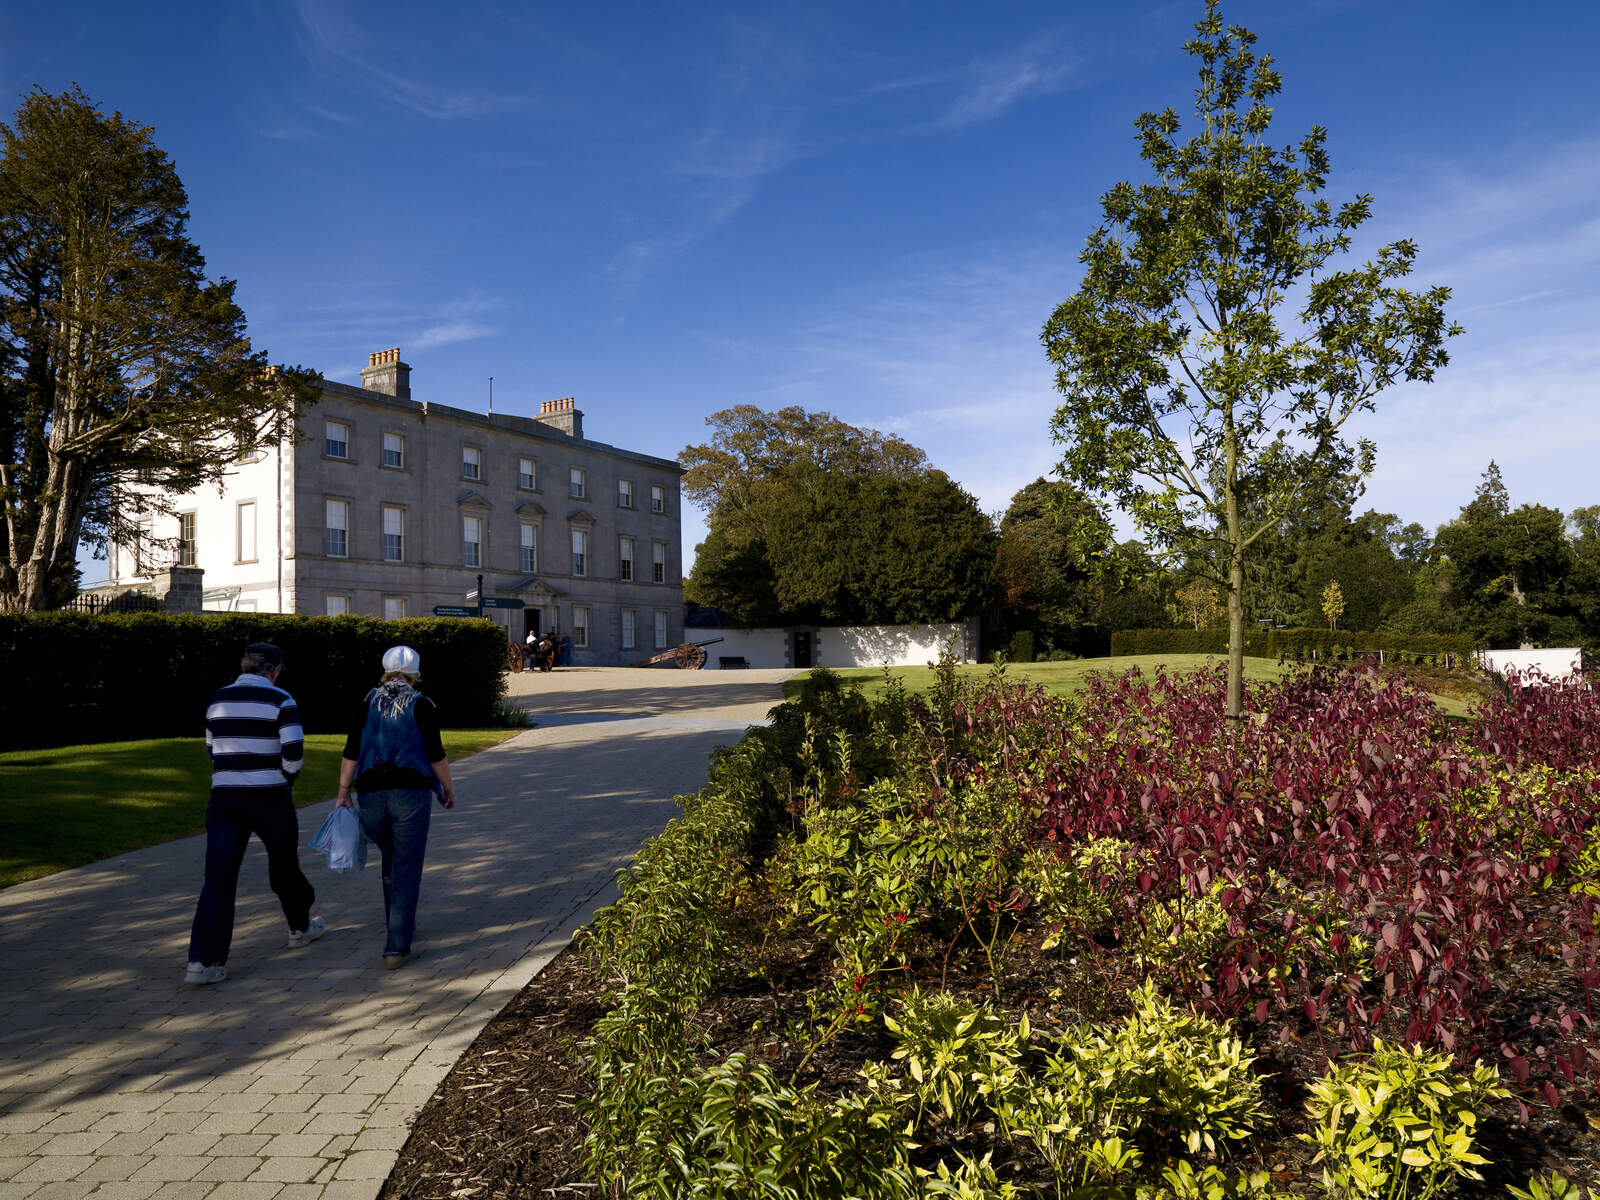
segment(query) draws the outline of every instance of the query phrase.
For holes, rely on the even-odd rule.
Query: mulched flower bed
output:
[[[593,976],[577,947],[569,947],[488,1025],[423,1110],[381,1195],[382,1200],[493,1200],[503,1197],[603,1195],[584,1175],[580,1158],[584,1130],[574,1108],[590,1091],[580,1046],[604,1008],[604,983]],[[760,975],[733,980],[701,1017],[719,1052],[743,1051],[788,1077],[801,1055],[780,1031],[806,1017],[805,986],[826,970],[826,947],[807,931],[797,930],[771,944]],[[1456,1194],[1466,1200],[1501,1200],[1508,1182],[1523,1186],[1534,1173],[1555,1169],[1577,1184],[1600,1185],[1600,1104],[1533,1110],[1527,1125],[1517,1124],[1514,1104],[1504,1103],[1480,1115],[1479,1148],[1490,1161],[1483,1183],[1465,1182]],[[1271,1171],[1280,1187],[1322,1195],[1302,1114],[1307,1085],[1319,1070],[1319,1057],[1298,1024],[1274,1016],[1244,1031],[1258,1056],[1256,1068],[1265,1077],[1269,1117],[1265,1134],[1252,1138],[1233,1163]],[[1114,1021],[1135,978],[1118,979],[1119,959],[1108,955],[1075,963],[1057,951],[1040,951],[1024,928],[1005,959],[999,1001],[1014,1014],[1026,1009],[1038,1045],[1077,1021]],[[865,1061],[887,1059],[894,1043],[877,1022],[829,1042],[807,1065],[800,1083],[819,1082],[824,1097],[855,1090]],[[969,1128],[941,1128],[943,1146],[980,1154],[992,1148],[1002,1178],[1053,1193],[1051,1177],[1028,1150],[1014,1151],[981,1120]],[[988,997],[994,990],[988,977],[943,979],[931,970],[923,985]]]

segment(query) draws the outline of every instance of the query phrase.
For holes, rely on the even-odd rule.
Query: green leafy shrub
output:
[[[1597,1193],[1590,1189],[1581,1189],[1557,1172],[1551,1172],[1530,1179],[1528,1188],[1524,1189],[1508,1184],[1508,1193],[1517,1200],[1596,1200]]]
[[[1064,1037],[1046,1064],[1046,1078],[1053,1106],[1099,1136],[1123,1135],[1151,1147],[1165,1147],[1175,1142],[1191,1152],[1221,1153],[1228,1142],[1248,1138],[1261,1114],[1261,1086],[1241,1040],[1220,1022],[1175,1008],[1148,983],[1131,994],[1132,1012],[1120,1028],[1108,1033],[1083,1028]]]
[[[1010,662],[1030,663],[1034,661],[1035,651],[1035,640],[1033,632],[1028,630],[1021,630],[1014,633],[1010,641],[1007,653]]]
[[[958,1154],[959,1167],[953,1170],[941,1159],[933,1172],[924,1172],[924,1191],[927,1196],[947,1197],[951,1200],[1020,1200],[1021,1194],[1014,1185],[1000,1180],[990,1163],[991,1155],[987,1153],[978,1161]]]
[[[1091,937],[1111,925],[1113,917],[1107,880],[1117,875],[1136,854],[1132,844],[1112,838],[1097,838],[1062,855],[1050,846],[1037,847],[1026,856],[1018,872],[1017,885],[1031,896],[1049,930],[1041,945],[1049,950],[1067,940]]]
[[[630,1154],[625,1191],[628,1196],[672,1200],[690,1196],[707,1200],[745,1200],[757,1196],[778,1200],[908,1200],[919,1192],[909,1161],[910,1141],[898,1112],[871,1095],[847,1097],[827,1106],[816,1099],[813,1088],[797,1089],[780,1082],[765,1064],[753,1064],[739,1053],[721,1062],[689,1072],[662,1087],[640,1121]]]
[[[1378,1039],[1370,1058],[1336,1068],[1313,1085],[1306,1109],[1316,1128],[1304,1137],[1318,1148],[1316,1160],[1323,1163],[1323,1183],[1330,1194],[1355,1200],[1430,1200],[1451,1190],[1459,1178],[1482,1179],[1476,1168],[1488,1161],[1472,1149],[1476,1113],[1487,1101],[1507,1095],[1494,1068],[1478,1064],[1465,1076],[1454,1068],[1449,1055],[1391,1046]]]
[[[885,1016],[885,1024],[899,1044],[890,1057],[904,1063],[921,1109],[936,1108],[948,1119],[963,1121],[990,1095],[1013,1093],[1018,1084],[1021,1056],[1030,1032],[1025,1014],[1015,1030],[989,1004],[978,1004],[940,992],[924,993],[915,987],[901,998],[898,1017]]]
[[[5,664],[6,687],[0,690],[0,749],[59,744],[93,735],[115,740],[196,735],[205,703],[216,689],[236,677],[243,647],[258,640],[277,644],[286,652],[282,684],[296,697],[304,729],[310,732],[336,732],[345,729],[352,709],[380,677],[382,651],[399,642],[413,646],[423,658],[422,690],[437,703],[442,722],[450,727],[491,726],[505,687],[506,643],[504,630],[492,622],[433,618],[387,621],[358,616],[326,617],[256,613],[160,614],[47,613],[0,614],[0,662]],[[139,703],[128,704],[129,687],[137,688]]]

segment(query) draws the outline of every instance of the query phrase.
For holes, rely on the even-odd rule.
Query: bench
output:
[[[749,665],[747,659],[742,656],[719,656],[719,669],[747,669]]]

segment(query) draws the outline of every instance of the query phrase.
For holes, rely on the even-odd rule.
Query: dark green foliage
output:
[[[1351,658],[1382,653],[1401,662],[1436,661],[1442,666],[1445,656],[1454,656],[1456,667],[1470,667],[1476,645],[1473,637],[1459,635],[1387,633],[1310,628],[1295,628],[1278,630],[1246,630],[1245,654],[1273,658],[1288,656]],[[1225,654],[1227,647],[1227,629],[1193,630],[1160,628],[1116,631],[1111,638],[1112,655],[1135,655],[1193,653]]]
[[[718,608],[743,627],[788,624],[907,624],[950,621],[979,612],[989,599],[994,548],[994,529],[973,498],[942,473],[927,467],[921,451],[894,437],[852,427],[828,415],[790,408],[771,414],[744,405],[708,419],[721,430],[712,444],[685,448],[684,495],[709,507],[707,538],[700,546],[684,594],[693,603]]]
[[[202,734],[205,702],[216,689],[236,677],[243,647],[259,640],[282,646],[286,655],[281,684],[296,697],[307,732],[337,732],[344,728],[354,705],[379,681],[382,651],[400,642],[413,646],[423,658],[421,689],[436,702],[446,727],[492,725],[504,686],[505,646],[503,630],[490,622],[438,619],[390,621],[354,616],[336,618],[270,614],[171,615],[152,613],[107,615],[56,612],[36,614],[0,614],[0,661],[5,663],[5,687],[0,690],[0,748]]]
[[[1030,663],[1034,661],[1034,649],[1035,645],[1033,632],[1026,630],[1019,630],[1012,636],[1007,653],[1012,662]]]
[[[208,280],[202,255],[187,235],[187,197],[171,161],[154,143],[153,130],[113,113],[106,116],[76,87],[56,96],[37,90],[25,96],[10,127],[0,126],[0,461],[7,466],[0,480],[0,610],[43,610],[62,571],[76,559],[79,540],[127,542],[139,510],[126,488],[135,472],[146,509],[170,511],[168,498],[217,479],[243,452],[276,443],[283,422],[316,396],[311,375],[301,370],[269,370],[265,355],[252,350],[231,279]]]
[[[1030,630],[1038,634],[1045,647],[1096,654],[1103,639],[1101,603],[1107,591],[1118,587],[1118,572],[1106,569],[1121,562],[1105,556],[1113,541],[1113,531],[1102,510],[1073,486],[1040,478],[1016,493],[1000,524],[995,568],[997,611],[1002,631]],[[1032,650],[1025,656],[1013,648],[1012,661],[1032,661]]]

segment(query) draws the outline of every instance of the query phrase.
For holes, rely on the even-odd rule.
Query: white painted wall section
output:
[[[1548,648],[1533,650],[1482,650],[1479,655],[1481,668],[1500,674],[1514,672],[1525,675],[1536,670],[1549,681],[1564,681],[1575,678],[1581,674],[1581,650],[1577,648]]]

